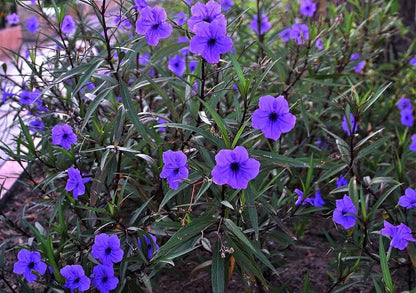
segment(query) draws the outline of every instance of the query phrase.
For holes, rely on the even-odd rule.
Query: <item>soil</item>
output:
[[[257,288],[253,282],[251,288],[253,292],[302,292],[305,276],[309,273],[309,283],[307,287],[307,292],[328,292],[334,283],[327,272],[336,276],[337,272],[334,266],[335,255],[323,232],[324,228],[336,242],[340,234],[331,222],[317,215],[309,222],[313,224],[306,229],[303,237],[296,241],[294,245],[284,248],[284,257],[274,259],[274,263],[278,263],[278,275],[266,276],[272,287],[268,290],[260,285]],[[41,194],[32,191],[29,186],[24,184],[25,180],[21,178],[0,201],[0,292],[22,292],[21,284],[22,276],[13,273],[13,265],[17,259],[17,253],[20,249],[19,245],[30,242],[32,235],[27,227],[22,226],[23,217],[33,225],[37,222],[41,223],[47,223],[48,207],[36,202],[41,198]],[[168,267],[153,281],[158,284],[154,288],[156,292],[182,293],[187,292],[212,292],[210,272],[210,254],[203,249],[199,249],[175,263],[175,267]],[[236,269],[227,285],[226,293],[245,292],[249,280],[242,280]],[[347,289],[337,292],[373,292],[373,281],[368,277]],[[392,277],[398,290],[408,290],[406,273],[399,270]],[[33,283],[28,285],[33,292],[46,292],[44,285]],[[267,249],[271,252],[279,256],[279,248],[273,241],[269,241]],[[370,268],[372,272],[381,274],[380,268],[375,266]],[[350,278],[346,284],[357,280]],[[277,288],[284,286],[283,291],[276,290]],[[197,265],[201,268],[196,270]]]

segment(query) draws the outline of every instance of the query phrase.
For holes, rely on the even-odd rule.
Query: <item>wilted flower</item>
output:
[[[90,181],[90,178],[82,178],[82,177],[79,170],[72,167],[71,166],[68,170],[68,178],[65,190],[74,192],[73,193],[74,199],[78,201],[78,196],[83,195],[85,192],[85,186],[84,184]]]
[[[416,134],[413,134],[411,137],[412,142],[409,148],[411,151],[416,151]]]
[[[160,175],[161,178],[167,178],[169,185],[169,187],[173,189],[177,189],[179,185],[184,179],[188,178],[189,173],[188,168],[186,155],[181,151],[176,151],[168,150],[163,153],[163,159],[164,165],[162,171]]]
[[[36,32],[40,25],[38,20],[36,16],[35,16],[28,18],[26,24],[26,29],[32,33],[32,34]]]
[[[410,188],[408,188],[405,190],[405,194],[400,197],[398,203],[399,205],[408,209],[411,209],[416,207],[416,191]]]
[[[303,205],[306,203],[303,200],[303,195],[304,195],[303,191],[299,190],[300,189],[295,189],[294,191],[298,196],[296,203],[295,201],[295,206]]]
[[[339,178],[336,181],[337,188],[338,188],[348,185],[348,183],[347,178],[346,180],[342,174],[341,174]]]
[[[187,15],[185,12],[181,11],[182,12],[177,13],[174,17],[175,20],[178,25],[180,26],[184,25],[186,21],[188,16]]]
[[[63,20],[61,25],[61,29],[64,34],[71,34],[75,33],[76,29],[75,21],[71,15],[66,15]]]
[[[401,225],[395,226],[386,221],[384,221],[384,227],[380,232],[382,235],[386,235],[391,237],[390,247],[399,248],[397,249],[401,250],[405,249],[408,245],[408,241],[415,242],[416,242],[416,239],[413,238],[411,229],[403,223],[399,224]]]
[[[222,10],[226,11],[229,10],[233,5],[234,7],[234,2],[231,0],[219,0],[219,2],[221,5]]]
[[[60,270],[61,275],[65,277],[66,278],[66,282],[63,287],[70,289],[72,293],[75,289],[77,289],[81,292],[88,290],[90,286],[90,279],[86,276],[85,275],[84,271],[81,265],[67,265]]]
[[[348,124],[347,118],[344,114],[343,117],[343,121],[341,125],[344,131],[346,131],[349,137],[351,134],[351,130],[352,128],[352,133],[355,133],[358,129],[358,123],[355,122],[355,119],[352,113],[350,113],[350,124]]]
[[[186,69],[186,65],[185,58],[180,56],[181,55],[175,55],[175,56],[169,59],[168,68],[170,70],[176,74],[180,76],[182,76]]]
[[[238,145],[234,150],[226,149],[220,150],[215,157],[216,165],[211,172],[214,183],[220,185],[227,184],[236,189],[246,189],[249,181],[255,178],[259,173],[260,163],[256,160],[249,157],[246,148]]]
[[[320,37],[319,40],[318,38],[315,44],[316,48],[321,51],[322,50],[324,49],[323,41]]]
[[[289,37],[297,42],[298,45],[304,44],[306,40],[309,40],[309,29],[307,25],[305,24],[293,24],[290,30]]]
[[[276,99],[272,96],[268,95],[259,98],[259,109],[255,110],[252,117],[252,127],[255,129],[261,129],[265,137],[271,139],[275,140],[279,139],[282,133],[286,133],[290,131],[294,128],[296,122],[296,118],[293,114],[289,113],[289,106],[286,100],[283,96],[278,96]]]
[[[17,274],[23,274],[28,282],[34,282],[37,280],[37,276],[31,272],[36,270],[40,275],[44,275],[46,271],[47,265],[41,261],[41,256],[39,252],[34,251],[32,252],[26,249],[23,249],[19,251],[17,258],[19,259],[14,265],[13,272]]]
[[[136,33],[145,35],[147,41],[150,46],[156,46],[159,42],[160,39],[168,38],[172,31],[172,26],[166,21],[167,17],[165,9],[161,7],[157,6],[152,8],[148,6],[140,10],[140,17],[136,23]]]
[[[348,195],[345,194],[343,198],[344,199],[336,200],[336,208],[333,213],[333,218],[334,222],[341,225],[346,229],[348,229],[354,226],[356,221],[356,216],[353,216],[357,214],[356,208],[353,203],[351,199]]]
[[[95,258],[101,261],[101,263],[108,266],[121,261],[123,257],[123,251],[120,247],[120,241],[117,235],[108,235],[104,233],[95,236],[94,246],[92,246],[91,255]]]
[[[401,115],[401,122],[404,126],[411,127],[413,126],[413,113],[411,108],[409,109],[402,110],[400,113]]]
[[[71,144],[73,144],[77,142],[77,137],[70,126],[66,124],[62,125],[55,125],[52,129],[52,143],[55,145],[59,145],[63,147],[65,149],[71,149]]]
[[[220,55],[226,53],[230,51],[233,45],[232,39],[226,36],[226,26],[222,22],[214,21],[210,23],[202,22],[195,27],[194,32],[197,34],[190,40],[190,50],[192,53],[201,54],[204,59],[209,63],[218,63],[220,59]]]
[[[397,107],[401,110],[407,110],[412,109],[412,104],[410,100],[411,99],[405,98],[401,98],[397,104]]]
[[[319,190],[318,189],[315,193],[315,198],[313,198],[313,202],[312,205],[316,207],[319,207],[324,206],[325,202],[322,197],[321,195],[321,191]]]
[[[95,287],[101,292],[99,293],[107,293],[116,288],[119,282],[118,278],[114,276],[114,270],[112,266],[108,266],[99,264],[99,265],[95,266],[93,270],[92,279],[93,277],[92,282]]]
[[[269,21],[268,22],[268,18],[266,15],[262,15],[260,23],[260,33],[261,35],[265,33],[271,29],[271,25]],[[259,34],[259,30],[258,15],[254,13],[252,22],[250,24],[250,28],[254,30],[257,34]]]
[[[300,7],[300,13],[305,16],[309,17],[313,17],[314,14],[316,10],[316,4],[310,0],[303,0]]]
[[[196,27],[200,24],[208,24],[214,21],[226,27],[227,21],[225,17],[221,12],[221,5],[213,0],[209,0],[206,4],[199,2],[192,6],[191,10],[192,16],[188,20],[188,26],[191,31],[197,34]],[[207,26],[204,27],[207,28]]]
[[[33,132],[37,132],[44,131],[44,124],[41,119],[35,119],[29,123],[29,129]]]
[[[154,251],[152,243],[153,240],[153,242],[157,251],[159,249],[159,245],[156,242],[157,240],[155,236],[151,234],[149,234],[152,240],[152,241],[145,235],[143,233],[143,238],[144,238],[147,250],[147,258],[150,259],[152,258]],[[143,248],[140,237],[138,239],[138,245],[142,248]]]
[[[6,19],[9,25],[18,25],[20,21],[19,15],[17,13],[13,13],[9,15],[7,15]]]

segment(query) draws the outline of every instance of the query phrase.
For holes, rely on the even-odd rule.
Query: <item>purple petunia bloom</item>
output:
[[[149,52],[144,52],[144,53],[139,55],[138,61],[140,65],[146,65],[149,61],[150,59]]]
[[[166,122],[165,119],[161,118],[157,120],[157,124],[164,124]],[[166,127],[159,127],[157,130],[157,131],[164,132],[166,131]]]
[[[191,10],[192,16],[188,20],[188,26],[191,31],[197,34],[196,27],[200,24],[207,24],[211,23],[215,21],[221,24],[226,28],[227,22],[225,16],[221,12],[221,5],[213,0],[211,0],[205,4],[201,2],[199,2],[192,6]]]
[[[411,137],[412,142],[409,148],[411,151],[416,151],[416,134],[413,134]]]
[[[254,178],[259,174],[260,164],[256,159],[249,158],[246,148],[238,145],[234,150],[226,149],[220,150],[215,157],[216,165],[211,172],[213,181],[216,184],[220,185],[227,184],[236,189],[246,189],[249,181]]]
[[[358,128],[358,123],[355,122],[355,119],[352,113],[350,113],[350,124],[348,124],[347,118],[344,114],[343,117],[343,121],[341,125],[343,130],[348,133],[347,134],[349,137],[351,134],[351,128],[353,133],[357,132]]]
[[[268,18],[266,15],[262,15],[262,16],[260,24],[260,33],[261,35],[265,33],[271,29],[271,25],[269,21],[268,22]],[[257,34],[259,34],[259,30],[258,15],[254,13],[252,22],[250,24],[250,28],[254,30]]]
[[[36,16],[35,16],[28,18],[26,24],[26,29],[32,33],[32,34],[36,32],[40,25],[38,20]]]
[[[401,206],[406,208],[407,209],[411,209],[416,207],[416,191],[410,188],[408,188],[405,190],[405,194],[400,197],[398,203]]]
[[[300,12],[303,16],[312,17],[313,17],[314,14],[316,10],[316,4],[310,0],[303,0],[300,7]]]
[[[196,35],[191,39],[190,44],[190,50],[192,53],[201,54],[204,59],[209,63],[218,63],[220,59],[220,55],[226,53],[230,51],[233,45],[232,40],[226,34],[226,26],[220,22],[214,21],[210,23],[202,22],[196,26],[195,31]]]
[[[192,73],[196,70],[198,63],[197,61],[193,60],[191,61],[190,61],[188,65],[189,69],[189,72]]]
[[[60,28],[64,34],[71,34],[75,33],[76,29],[76,25],[74,20],[72,16],[70,15],[66,15],[63,20]]]
[[[406,98],[402,97],[404,98],[401,98],[397,104],[397,107],[401,110],[407,110],[412,109],[412,104],[410,100],[411,99]]]
[[[114,270],[112,266],[107,266],[99,264],[93,268],[92,280],[92,284],[98,289],[100,293],[108,293],[112,290],[116,288],[119,282],[118,278],[114,276]]]
[[[91,180],[91,178],[82,178],[82,177],[79,170],[75,168],[71,167],[68,170],[68,178],[65,190],[74,192],[73,193],[74,199],[78,201],[78,196],[83,195],[85,192],[85,185],[83,185]]]
[[[174,19],[179,26],[181,26],[185,24],[188,16],[187,15],[185,12],[182,11],[178,13],[174,16]]]
[[[416,66],[416,57],[414,57],[410,59],[409,64],[413,66]]]
[[[17,13],[13,13],[9,15],[7,15],[6,19],[9,25],[18,25],[20,21],[19,15]]]
[[[117,235],[108,235],[104,233],[95,236],[94,246],[92,246],[91,255],[95,258],[101,261],[101,263],[105,265],[110,266],[114,263],[118,263],[122,260],[124,252],[120,247],[120,241]]]
[[[357,211],[351,199],[348,195],[345,194],[343,198],[344,199],[336,200],[336,208],[333,213],[333,221],[338,224],[342,225],[345,229],[348,229],[354,226],[356,221],[356,217]]]
[[[316,48],[320,51],[324,49],[323,41],[320,37],[319,40],[318,38],[315,44]]]
[[[282,133],[286,133],[290,131],[294,128],[296,122],[296,118],[293,114],[289,113],[289,106],[286,100],[283,96],[279,96],[276,98],[270,95],[260,97],[259,102],[259,109],[255,110],[252,117],[252,127],[255,129],[260,129],[263,133],[265,137],[271,139],[275,140],[279,139]]]
[[[337,188],[338,188],[348,185],[348,183],[347,178],[346,180],[342,174],[341,174],[339,178],[336,180],[336,184]]]
[[[294,40],[296,41],[298,45],[304,44],[306,40],[309,40],[309,29],[307,25],[305,24],[293,24],[290,30],[289,37],[289,38]]]
[[[143,237],[145,241],[145,245],[147,252],[147,258],[150,259],[152,258],[154,251],[152,243],[153,241],[156,250],[160,249],[159,248],[159,246],[156,242],[157,240],[155,236],[151,234],[149,234],[152,240],[152,241],[145,235],[143,233]],[[138,239],[138,244],[143,250],[143,248],[140,237]]]
[[[135,7],[139,12],[143,9],[149,6],[147,2],[145,1],[147,0],[135,0]]]
[[[168,38],[172,31],[172,26],[166,21],[167,17],[165,9],[161,7],[157,6],[152,8],[148,6],[144,8],[140,11],[140,17],[136,23],[136,33],[145,35],[147,41],[150,46],[156,46],[159,42],[160,39]]]
[[[77,141],[77,137],[70,126],[66,124],[62,125],[55,125],[52,129],[52,143],[55,145],[59,145],[63,147],[65,149],[71,149],[71,144],[78,142]]]
[[[365,65],[365,61],[363,60],[359,62],[353,67],[355,72],[357,73],[361,72]]]
[[[65,277],[66,281],[66,282],[63,287],[70,289],[73,293],[75,289],[77,289],[81,292],[86,291],[89,289],[91,280],[86,276],[84,271],[81,265],[67,265],[61,269],[60,270],[61,275]]]
[[[36,132],[38,133],[42,131],[44,131],[44,124],[41,119],[37,119],[32,121],[29,123],[29,128],[32,132],[36,133]]]
[[[183,179],[187,179],[189,174],[186,155],[181,151],[176,151],[168,150],[163,153],[163,159],[164,165],[161,173],[160,174],[160,178],[167,178],[168,183],[169,187],[176,190],[181,182],[183,182]]]
[[[413,126],[413,114],[412,109],[405,109],[400,112],[401,116],[401,122],[404,126],[411,127]]]
[[[221,5],[222,10],[226,11],[229,10],[233,5],[234,7],[234,2],[231,0],[219,0],[219,2]]]
[[[29,105],[33,103],[40,95],[40,90],[35,90],[31,92],[30,92],[26,90],[22,90],[21,94],[20,95],[20,104],[25,104]]]
[[[175,56],[169,59],[168,65],[168,69],[180,76],[182,76],[186,69],[186,65],[185,58],[180,56],[181,55],[175,55]]]
[[[384,227],[380,232],[382,235],[386,235],[391,237],[390,247],[399,248],[397,249],[401,250],[405,249],[408,245],[408,241],[415,242],[416,242],[416,239],[413,238],[411,229],[403,223],[399,224],[401,225],[395,226],[386,221],[384,221]]]
[[[41,256],[39,252],[34,251],[32,252],[26,249],[23,249],[19,251],[17,258],[19,259],[14,265],[13,272],[17,274],[23,274],[27,281],[31,283],[37,281],[37,276],[31,272],[36,270],[40,275],[44,275],[46,271],[47,265],[41,261]]]
[[[286,28],[286,29],[282,31],[279,33],[279,37],[281,37],[284,42],[288,42],[290,38],[291,30],[291,28]]]

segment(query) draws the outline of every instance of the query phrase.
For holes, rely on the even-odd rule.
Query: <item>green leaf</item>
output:
[[[384,280],[386,290],[390,293],[394,293],[394,286],[392,282],[391,276],[388,265],[388,261],[385,253],[384,246],[382,239],[382,235],[380,233],[379,247],[380,263],[382,271],[383,277],[383,282]]]
[[[220,293],[224,292],[225,283],[224,276],[225,276],[224,271],[225,262],[221,255],[221,244],[219,240],[217,240],[214,246],[213,251],[212,265],[211,274],[212,289],[214,293]]]
[[[215,110],[207,103],[201,99],[199,99],[202,104],[204,105],[211,115],[216,123],[220,130],[225,144],[225,148],[230,149],[231,147],[229,136],[225,123]]]

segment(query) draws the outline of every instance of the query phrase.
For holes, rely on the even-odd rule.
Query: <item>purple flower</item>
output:
[[[411,110],[412,108],[412,104],[410,100],[411,99],[405,98],[401,98],[397,104],[397,107],[401,110]]]
[[[216,21],[226,27],[227,21],[225,17],[221,12],[221,5],[213,0],[211,0],[205,4],[201,2],[199,2],[192,6],[191,10],[192,16],[188,20],[188,26],[191,31],[197,34],[196,27],[200,24],[208,24]]]
[[[156,46],[159,42],[160,39],[168,38],[172,31],[172,26],[166,22],[167,17],[165,9],[161,7],[157,6],[152,8],[148,6],[140,10],[140,17],[136,23],[136,33],[145,35],[147,41],[150,46]]]
[[[211,172],[214,183],[220,185],[227,184],[236,189],[246,189],[249,181],[254,178],[259,174],[260,164],[256,159],[249,158],[246,148],[238,145],[234,150],[226,149],[220,150],[215,157],[216,165]]]
[[[107,266],[99,264],[99,265],[95,266],[93,270],[92,279],[93,277],[92,282],[94,286],[98,289],[100,293],[108,293],[112,290],[116,288],[119,282],[118,278],[114,276],[114,270],[112,266]]]
[[[416,66],[416,57],[414,57],[410,59],[409,64],[413,66]]]
[[[144,65],[148,63],[150,59],[149,54],[149,52],[144,52],[143,54],[139,55],[139,59],[138,61],[140,65]]]
[[[159,245],[156,242],[157,240],[155,236],[151,234],[149,234],[152,240],[152,241],[145,235],[143,233],[143,237],[145,241],[145,245],[147,252],[147,258],[150,259],[152,258],[154,251],[152,242],[154,243],[156,251],[157,250],[159,249]],[[138,244],[143,250],[143,248],[140,237],[138,239]]]
[[[413,126],[413,114],[412,109],[405,109],[400,112],[401,116],[401,122],[404,126],[411,127]]]
[[[29,105],[33,103],[40,95],[40,90],[35,90],[31,92],[24,90],[23,89],[20,95],[20,104],[25,104]]]
[[[2,90],[2,95],[3,95],[2,99],[2,103],[5,103],[6,99],[13,96],[13,93],[7,91],[5,87],[3,87]]]
[[[412,142],[409,148],[411,151],[416,151],[416,134],[413,134],[411,137]]]
[[[337,188],[338,188],[348,185],[348,183],[347,178],[346,180],[342,174],[341,174],[339,178],[336,180],[336,184]]]
[[[37,276],[31,272],[36,270],[40,275],[44,275],[46,271],[47,265],[41,261],[41,256],[39,252],[34,251],[32,252],[26,249],[23,249],[19,251],[17,258],[19,259],[14,265],[13,272],[16,274],[23,274],[27,281],[31,283],[37,281]]]
[[[188,41],[189,41],[187,37],[183,36],[182,36],[178,38],[177,43],[188,43]],[[181,49],[181,54],[184,56],[188,54],[189,54],[190,50],[189,51],[189,47],[183,47],[185,48]]]
[[[114,20],[114,24],[117,26],[118,25],[121,30],[127,32],[131,29],[131,24],[129,20],[130,19],[125,19],[121,21],[121,19],[120,17],[116,17]]]
[[[35,133],[36,132],[40,133],[38,132],[44,131],[44,124],[41,119],[38,119],[34,120],[29,123],[29,127],[31,131]]]
[[[416,207],[416,191],[410,188],[408,188],[405,190],[405,194],[400,197],[398,203],[401,206],[406,208],[407,209],[411,209]]]
[[[295,189],[294,191],[298,196],[296,203],[295,201],[295,206],[299,206],[300,204],[304,205],[306,203],[304,202],[303,201],[303,195],[304,195],[303,191],[299,190],[300,189]]]
[[[255,129],[261,129],[265,137],[271,139],[275,140],[279,139],[282,133],[286,133],[290,131],[294,128],[296,122],[296,118],[293,114],[289,113],[289,108],[288,104],[286,100],[283,96],[279,96],[276,98],[270,95],[260,97],[259,102],[259,109],[255,110],[252,117],[252,127]]]
[[[186,65],[185,58],[184,58],[179,55],[175,55],[175,56],[169,59],[168,68],[170,70],[176,74],[180,76],[182,76],[186,69]]]
[[[286,28],[286,29],[279,33],[279,37],[281,37],[284,42],[288,42],[290,38],[291,30],[291,28]]]
[[[219,2],[221,5],[222,10],[226,11],[229,10],[233,5],[234,7],[234,2],[231,0],[219,0]]]
[[[363,60],[359,62],[353,67],[355,72],[357,73],[361,72],[365,65],[365,61]]]
[[[325,140],[320,137],[319,137],[316,143],[317,146],[321,148],[325,148],[329,145],[328,144]]]
[[[360,57],[360,55],[358,54],[353,54],[350,56],[350,60],[358,60]]]
[[[174,17],[175,20],[178,25],[180,26],[184,25],[186,21],[188,16],[187,15],[185,12],[181,11],[182,12],[177,13]]]
[[[218,63],[220,59],[220,54],[226,53],[230,51],[233,45],[232,40],[226,34],[226,26],[220,22],[214,21],[210,23],[203,22],[196,26],[195,31],[196,35],[191,39],[190,44],[190,50],[192,53],[201,54],[204,59],[209,63]]]
[[[94,83],[90,81],[86,83],[84,87],[82,87],[80,91],[82,92],[80,93],[84,93],[86,91],[90,91],[94,89],[95,87]]]
[[[289,38],[294,40],[297,41],[297,44],[300,45],[305,43],[305,40],[309,40],[309,30],[307,25],[305,24],[293,24],[290,30],[289,37]]]
[[[169,187],[176,190],[181,182],[183,182],[183,179],[187,179],[189,174],[186,155],[181,151],[176,151],[168,150],[163,153],[163,159],[164,165],[161,173],[160,174],[160,178],[167,178],[168,183]]]
[[[185,3],[189,6],[191,6],[194,1],[195,0],[184,0]]]
[[[123,251],[120,247],[120,241],[117,235],[108,235],[104,233],[95,236],[94,246],[92,246],[91,255],[95,258],[101,261],[101,263],[108,266],[112,266],[113,263],[117,263],[121,261],[123,257]]]
[[[260,33],[261,35],[265,33],[271,29],[271,25],[269,21],[268,22],[268,18],[266,15],[262,15],[262,18],[260,24]],[[259,29],[258,31],[259,26],[258,19],[258,15],[254,13],[252,22],[250,24],[250,28],[254,30],[258,35],[259,33]]]
[[[68,150],[71,149],[71,144],[73,144],[77,142],[77,137],[70,126],[66,124],[62,125],[55,125],[52,129],[52,143],[55,145],[59,145]]]
[[[350,124],[348,124],[347,118],[344,114],[343,117],[343,121],[341,125],[344,131],[347,132],[348,136],[352,135],[351,134],[351,129],[353,129],[352,132],[355,133],[358,129],[358,123],[355,122],[355,119],[352,113],[350,113]]]
[[[135,0],[135,7],[139,12],[143,9],[147,7],[148,7],[148,2],[147,4],[146,0]]]
[[[391,240],[390,247],[399,248],[397,249],[401,250],[405,249],[408,245],[408,241],[416,242],[416,239],[414,239],[411,233],[412,232],[410,228],[404,224],[403,223],[399,224],[401,225],[395,226],[386,221],[384,221],[384,228],[379,232],[383,235],[391,236]]]
[[[19,15],[17,13],[13,13],[9,15],[8,14],[6,18],[9,25],[18,25],[20,21]]]
[[[198,63],[197,61],[193,60],[189,62],[189,65],[188,63],[190,73],[192,73],[196,70]]]
[[[36,0],[31,0],[31,4],[33,5],[36,4]]]
[[[79,170],[72,167],[71,166],[68,170],[68,178],[65,190],[74,192],[73,193],[74,199],[78,201],[78,196],[83,195],[85,192],[85,186],[84,184],[90,181],[90,178],[82,178],[82,177]]]
[[[318,189],[315,193],[315,198],[313,199],[313,203],[312,205],[316,207],[319,207],[324,206],[325,202],[322,197],[321,195],[321,191],[319,190]]]
[[[75,33],[76,29],[75,21],[71,15],[66,15],[63,20],[61,25],[61,29],[64,34],[71,34]]]
[[[316,48],[320,51],[324,49],[323,41],[320,37],[319,40],[318,38],[315,44]]]
[[[301,190],[297,189],[294,190],[294,191],[298,196],[298,198],[295,204],[295,206],[299,206],[300,204],[304,205],[309,204],[316,207],[320,207],[324,205],[325,203],[321,195],[321,191],[319,190],[318,189],[315,193],[315,197],[313,198],[311,198],[309,197],[303,200],[303,196],[304,194]]]
[[[310,0],[303,0],[300,7],[300,12],[303,16],[312,17],[313,17],[314,14],[316,10],[316,4]]]
[[[35,16],[28,18],[26,24],[26,29],[32,33],[32,34],[36,32],[40,25],[38,20],[36,16]]]
[[[72,293],[73,291],[74,293],[74,289],[78,289],[81,292],[88,290],[90,286],[90,279],[86,276],[85,275],[84,271],[81,265],[67,265],[60,270],[61,275],[65,277],[66,278],[66,282],[63,287],[70,289]]]
[[[162,118],[157,120],[157,124],[164,124],[166,122],[165,119]],[[159,127],[157,130],[161,132],[165,132],[166,131],[166,127]]]
[[[348,229],[354,226],[356,221],[356,216],[353,216],[357,214],[356,208],[353,203],[351,199],[348,195],[345,194],[343,198],[344,199],[336,200],[336,208],[333,213],[333,218],[334,222],[341,225],[346,229]]]

